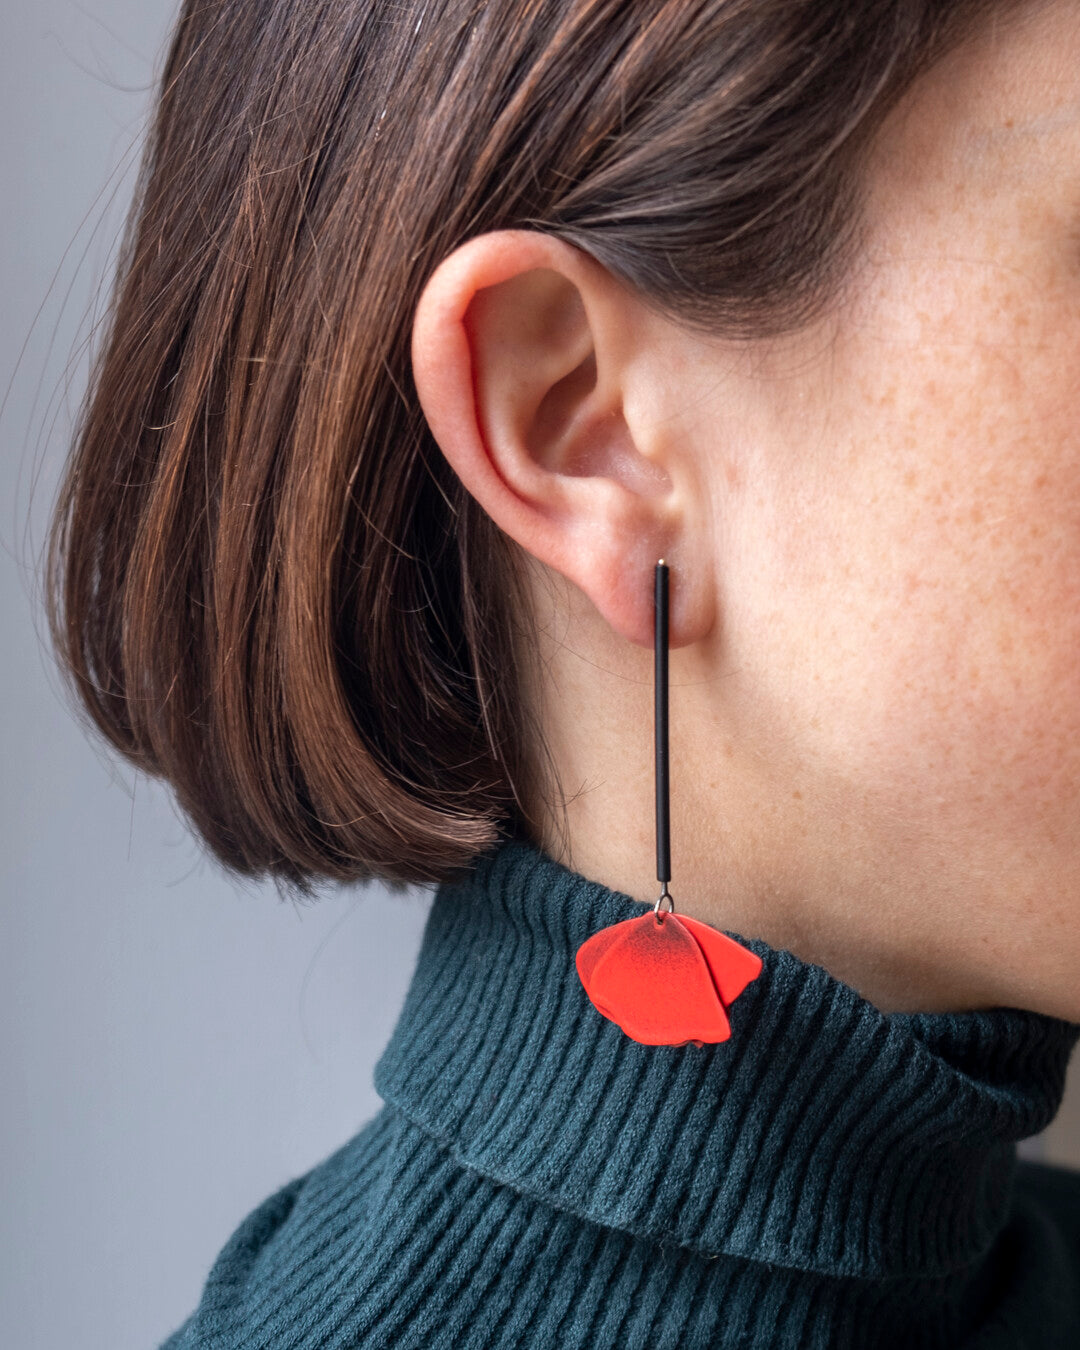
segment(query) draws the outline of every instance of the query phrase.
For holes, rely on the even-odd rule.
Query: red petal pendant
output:
[[[592,935],[576,952],[576,967],[587,994],[594,1006],[636,1041],[651,1045],[720,1042],[731,1035],[726,1009],[762,970],[761,958],[704,922],[670,912],[661,917],[652,912],[607,927]]]

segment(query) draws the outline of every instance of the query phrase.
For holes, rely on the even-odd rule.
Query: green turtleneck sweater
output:
[[[271,1196],[241,1223],[212,1266],[199,1307],[162,1350],[478,1350],[489,1347],[547,1350],[825,1350],[947,1347],[951,1350],[1073,1350],[1080,1345],[1080,1173],[1016,1160],[1016,1141],[1042,1130],[1060,1106],[1066,1065],[1080,1026],[1018,1009],[886,1015],[823,969],[761,942],[730,934],[763,957],[763,972],[730,1007],[731,1039],[703,1046],[647,1046],[631,1040],[591,1005],[575,970],[575,951],[595,930],[647,911],[647,906],[578,875],[522,841],[512,839],[476,860],[465,882],[439,887],[400,1019],[374,1071],[384,1107],[333,1155]]]

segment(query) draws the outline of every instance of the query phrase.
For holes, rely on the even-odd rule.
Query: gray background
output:
[[[12,1350],[149,1350],[193,1310],[211,1261],[239,1221],[264,1197],[341,1145],[379,1107],[370,1074],[401,1007],[430,900],[427,890],[390,898],[378,886],[341,891],[310,907],[281,902],[272,888],[238,888],[201,857],[160,788],[121,769],[89,742],[67,709],[43,645],[36,569],[43,529],[85,374],[85,348],[132,183],[133,156],[174,5],[152,0],[3,0],[0,52],[0,288],[0,504],[0,564],[2,771],[0,778],[0,983],[3,1193],[0,1197],[0,1295],[4,1345]],[[1024,1151],[1080,1165],[1080,1067],[1075,1059],[1069,1099],[1053,1128]]]

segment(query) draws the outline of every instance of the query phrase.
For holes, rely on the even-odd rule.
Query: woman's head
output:
[[[448,875],[510,827],[557,846],[563,795],[574,866],[633,893],[649,894],[651,565],[663,554],[672,565],[673,850],[687,910],[806,952],[886,998],[953,998],[1063,1006],[1067,951],[1040,992],[1032,958],[1008,950],[1048,934],[1080,866],[1067,834],[1080,791],[1071,663],[1073,620],[1067,346],[1078,334],[1075,257],[1080,161],[1066,4],[888,2],[372,4],[187,5],[177,31],[112,317],[62,507],[56,557],[63,647],[89,709],[111,740],[148,771],[165,775],[215,853],[233,868],[299,882],[320,876],[428,880]]]

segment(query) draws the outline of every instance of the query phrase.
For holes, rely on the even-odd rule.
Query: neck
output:
[[[1030,931],[1025,945],[1016,942],[1016,918],[1025,902],[1019,891],[1005,904],[988,888],[999,862],[966,838],[936,837],[919,814],[919,792],[872,791],[845,771],[827,772],[814,755],[775,729],[781,719],[737,668],[739,660],[722,648],[723,634],[670,651],[671,888],[679,911],[717,927],[753,936],[824,967],[883,1011],[962,1011],[1010,1003],[1068,1017],[1071,1006],[1047,1003],[1048,950],[1032,961]],[[653,652],[617,638],[573,587],[554,611],[547,584],[535,583],[532,594],[540,652],[521,651],[522,702],[529,725],[542,728],[554,779],[537,784],[527,804],[537,846],[567,866],[639,901],[655,901]]]

